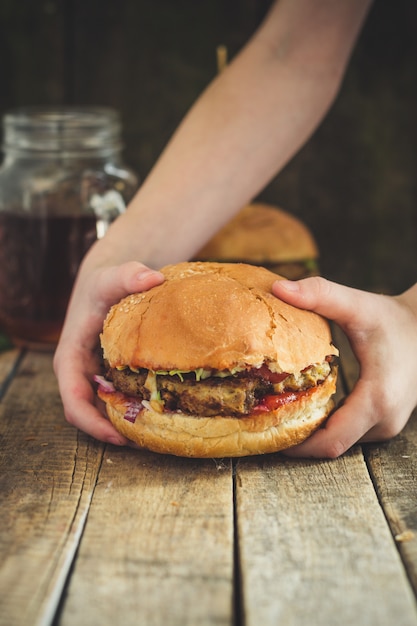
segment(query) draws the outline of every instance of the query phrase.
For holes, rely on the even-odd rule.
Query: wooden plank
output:
[[[115,624],[157,626],[232,624],[233,602],[233,500],[231,463],[208,460],[190,460],[158,455],[135,450],[111,448],[106,452],[82,541],[60,621],[60,626],[111,626]]]
[[[365,448],[370,470],[382,505],[415,592],[417,597],[417,409],[403,431],[395,438],[386,444],[370,445]]]
[[[356,448],[337,461],[291,460],[277,456],[240,460],[237,466],[236,490],[238,537],[242,586],[242,606],[246,626],[305,625],[329,626],[336,623],[360,626],[415,626],[417,622],[415,600],[368,474],[360,448]]]
[[[55,377],[52,371],[51,354],[27,354],[0,405],[0,593],[1,601],[0,622],[1,626],[40,625],[51,623],[78,545],[101,461],[103,446],[83,435],[65,423]]]
[[[15,368],[18,362],[20,355],[20,351],[16,348],[0,352],[0,400],[3,395],[4,391]]]

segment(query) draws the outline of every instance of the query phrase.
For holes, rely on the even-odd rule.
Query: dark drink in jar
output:
[[[81,260],[96,238],[96,220],[94,216],[82,215],[61,216],[51,215],[44,218],[28,215],[3,211],[0,215],[0,325],[17,345],[25,345],[29,347],[49,347],[55,345],[58,340],[74,280]]]
[[[0,171],[0,330],[5,331],[16,345],[40,349],[54,348],[59,338],[71,292],[81,260],[96,239],[104,235],[109,224],[123,212],[138,186],[137,176],[121,162],[120,122],[118,114],[110,108],[31,108],[13,111],[4,117],[4,162]]]

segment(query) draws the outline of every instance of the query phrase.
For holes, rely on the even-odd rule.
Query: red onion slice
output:
[[[138,415],[143,408],[143,406],[141,402],[133,400],[132,400],[128,402],[127,409],[124,415],[124,419],[132,423],[135,423],[137,415]]]
[[[104,392],[109,393],[114,392],[115,388],[112,382],[109,381],[104,377],[100,375],[95,375],[94,374],[93,379],[99,386]]]
[[[131,400],[128,396],[124,396],[125,400],[126,411],[124,415],[124,419],[135,424],[136,418],[140,411],[144,408],[141,402],[132,398]],[[115,393],[116,390],[112,382],[108,381],[107,379],[100,375],[96,375],[92,378],[99,386],[101,390],[105,393]]]

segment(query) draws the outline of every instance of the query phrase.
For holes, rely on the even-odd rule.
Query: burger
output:
[[[225,262],[242,262],[263,266],[287,278],[295,280],[318,274],[318,267],[319,251],[315,240],[309,228],[299,219],[278,207],[263,203],[252,203],[245,207],[229,222],[195,255],[195,260]]]
[[[333,407],[332,397],[336,387],[338,350],[333,346],[328,322],[316,314],[295,308],[276,298],[271,289],[277,275],[262,267],[240,264],[190,262],[167,266],[161,270],[165,278],[164,282],[148,291],[131,295],[112,307],[107,316],[100,337],[103,354],[103,374],[96,377],[99,398],[105,403],[108,416],[117,430],[139,446],[156,452],[188,457],[234,457],[276,452],[302,442],[323,423]]]

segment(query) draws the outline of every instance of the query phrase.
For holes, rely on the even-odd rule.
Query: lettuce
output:
[[[188,374],[193,373],[197,382],[204,380],[210,377],[218,377],[223,378],[235,375],[237,373],[246,369],[242,367],[236,367],[229,370],[215,370],[202,368],[198,368],[194,370],[183,370],[177,369],[169,370],[158,370],[154,373],[157,375],[168,375],[173,376],[177,375],[183,383],[184,380],[184,374]]]

